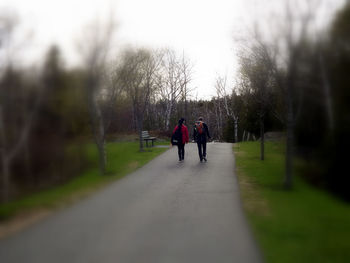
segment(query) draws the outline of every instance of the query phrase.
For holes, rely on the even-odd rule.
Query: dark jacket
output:
[[[197,142],[203,142],[203,143],[207,141],[207,136],[210,140],[211,137],[209,133],[208,127],[206,123],[202,122],[203,126],[203,131],[201,135],[197,130],[196,125],[194,125],[193,135],[193,139]]]

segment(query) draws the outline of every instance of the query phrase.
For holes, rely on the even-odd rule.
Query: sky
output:
[[[76,45],[81,38],[83,27],[95,20],[106,21],[112,14],[117,23],[116,36],[113,46],[116,51],[126,46],[160,48],[168,47],[172,48],[180,54],[184,53],[193,65],[193,80],[190,84],[192,88],[196,88],[194,95],[200,98],[208,99],[215,94],[214,83],[217,76],[227,75],[231,88],[238,65],[236,56],[238,49],[235,39],[246,35],[249,27],[253,24],[257,17],[263,17],[270,13],[265,11],[281,1],[273,0],[266,1],[251,0],[135,0],[31,0],[0,0],[0,8],[18,13],[20,20],[20,38],[26,39],[26,45],[21,51],[26,54],[28,60],[34,60],[42,55],[50,44],[55,43],[61,47],[67,64],[73,66],[82,63]],[[332,0],[338,2],[342,0]]]

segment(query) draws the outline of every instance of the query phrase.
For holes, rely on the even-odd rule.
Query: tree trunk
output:
[[[90,118],[90,123],[95,142],[98,149],[99,159],[99,166],[100,174],[104,176],[106,164],[105,141],[105,135],[104,124],[101,110],[94,96],[95,95],[94,88],[97,82],[96,80],[92,80],[90,79],[87,85],[88,85],[88,103]]]
[[[264,160],[264,117],[262,116],[260,116],[260,159],[263,160]]]
[[[286,166],[285,175],[284,186],[287,190],[292,188],[292,180],[293,164],[294,152],[293,148],[294,142],[294,125],[293,106],[293,102],[291,96],[288,96],[287,101],[287,123],[286,154],[286,159],[285,168]],[[289,93],[288,91],[289,95],[291,95],[290,91]]]
[[[140,152],[143,152],[144,151],[143,142],[142,134],[143,126],[143,117],[139,117],[138,120],[138,124],[139,140]]]
[[[2,201],[6,203],[7,202],[9,201],[10,185],[10,175],[11,177],[10,170],[10,161],[6,156],[5,157],[3,152],[2,161],[2,171],[3,181],[2,186],[3,188]]]
[[[217,102],[216,106],[214,103],[215,107],[215,118],[216,122],[217,138],[220,142],[221,141],[220,130],[220,122],[219,109],[219,105]]]
[[[0,104],[0,150],[2,165],[2,195],[1,197],[3,202],[8,202],[9,200],[10,187],[11,173],[11,169],[10,171],[12,157],[11,156],[6,150],[7,149],[6,144],[7,142],[5,132],[5,127],[2,112],[2,108]]]
[[[238,141],[238,122],[237,118],[234,118],[234,129],[235,143],[239,142]]]
[[[187,100],[187,96],[185,92],[185,116],[184,116],[187,122],[188,120],[187,121],[188,118],[188,109]]]
[[[27,141],[26,140],[24,148],[25,162],[26,171],[29,178],[32,183],[34,180],[32,170],[30,154],[29,145],[28,146],[29,142]]]
[[[321,53],[320,52],[319,59],[321,71],[322,82],[323,86],[324,94],[326,109],[328,120],[328,126],[331,133],[332,134],[333,134],[334,126],[334,118],[332,101],[331,94],[330,89],[331,91],[330,84],[323,57]]]
[[[142,131],[142,129],[140,129],[139,132],[139,140],[140,152],[143,152],[144,151],[143,146]]]
[[[170,101],[167,107],[166,111],[166,115],[165,118],[166,116],[165,125],[165,130],[168,131],[170,126],[170,120],[172,112],[173,103]]]
[[[105,143],[105,141],[104,140],[100,140],[98,144],[97,142],[97,146],[99,155],[99,166],[100,174],[103,175],[105,174],[106,160]]]
[[[222,130],[223,125],[222,122],[222,115],[221,104],[219,100],[218,101],[219,118],[218,121],[219,125],[218,123],[219,127],[218,125],[219,129],[218,131],[219,141],[223,140],[222,139],[222,133],[223,135]]]
[[[95,125],[98,127],[95,127],[96,131],[95,135],[95,139],[97,144],[99,155],[99,160],[101,176],[105,174],[106,161],[105,142],[105,133],[103,119],[101,110],[98,105],[96,100],[94,104],[96,116],[95,117]]]

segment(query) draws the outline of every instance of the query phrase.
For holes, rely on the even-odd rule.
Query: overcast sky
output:
[[[4,8],[18,12],[21,24],[21,34],[32,31],[34,33],[26,49],[32,58],[39,57],[49,44],[56,43],[61,47],[68,65],[74,65],[80,63],[76,45],[83,27],[90,22],[97,19],[107,19],[112,12],[118,24],[116,34],[117,38],[115,43],[116,47],[122,47],[126,45],[153,47],[171,47],[181,54],[184,52],[194,65],[194,69],[192,87],[197,87],[198,98],[208,98],[216,93],[213,86],[217,74],[223,75],[227,74],[232,84],[237,64],[235,53],[237,49],[233,38],[244,35],[255,19],[271,14],[268,9],[276,3],[282,1],[272,0],[267,1],[251,0],[151,0],[62,0],[57,1],[49,0],[0,0],[0,8]],[[332,0],[339,3],[343,0]]]

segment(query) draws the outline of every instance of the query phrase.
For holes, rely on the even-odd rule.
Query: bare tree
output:
[[[223,125],[223,106],[222,99],[223,101],[221,86],[223,83],[221,82],[222,80],[219,76],[216,81],[215,87],[216,89],[216,96],[213,100],[214,106],[216,127],[217,131],[218,140],[221,141],[222,137]]]
[[[166,49],[161,52],[160,58],[161,60],[161,66],[157,73],[156,86],[157,84],[157,95],[160,101],[164,101],[164,130],[169,131],[170,120],[176,110],[180,113],[186,118],[188,114],[188,104],[187,106],[188,99],[192,91],[188,84],[192,81],[192,65],[189,60],[185,57],[184,52],[180,58],[174,51],[170,49]],[[183,105],[183,107],[176,109],[176,105],[179,106]],[[182,104],[178,104],[179,101],[182,101]]]
[[[139,135],[140,151],[143,151],[143,145],[142,134],[144,117],[149,105],[151,96],[156,88],[156,72],[159,68],[160,62],[157,55],[148,50],[143,49],[133,50],[130,49],[124,52],[118,71],[119,77],[123,88],[128,95],[132,103],[134,115],[136,122]]]
[[[285,8],[285,24],[281,23],[282,26],[281,30],[282,34],[277,41],[280,45],[275,47],[273,56],[270,53],[268,64],[273,72],[277,84],[284,93],[285,95],[285,102],[286,114],[285,121],[287,130],[286,145],[286,156],[284,185],[286,189],[290,189],[292,186],[292,177],[294,154],[294,132],[296,120],[301,112],[300,107],[301,104],[297,105],[297,81],[300,76],[300,70],[301,68],[299,63],[302,57],[303,45],[309,33],[310,22],[314,17],[315,10],[317,9],[318,1],[309,0],[307,1],[287,1]],[[269,49],[261,40],[260,43],[264,48]]]
[[[106,25],[102,25],[97,22],[93,23],[86,28],[86,34],[80,44],[79,47],[83,57],[84,63],[86,66],[86,93],[89,110],[90,120],[91,127],[95,142],[97,146],[99,155],[99,166],[101,175],[105,174],[106,161],[107,163],[105,148],[105,127],[102,113],[100,100],[101,98],[101,90],[104,72],[106,64],[106,60],[110,47],[115,28],[115,24],[112,17]]]
[[[217,97],[221,99],[223,101],[223,105],[226,115],[229,119],[233,120],[234,128],[234,134],[235,142],[238,142],[238,116],[236,112],[235,114],[234,108],[232,104],[233,100],[232,99],[230,104],[229,102],[230,98],[229,99],[229,95],[227,91],[227,76],[222,77],[218,76],[216,80],[216,84],[215,84],[217,95]]]
[[[182,71],[183,69],[179,66],[179,62],[175,52],[169,49],[165,49],[162,57],[160,70],[157,75],[157,79],[156,83],[157,85],[157,89],[160,99],[164,101],[166,106],[165,111],[164,128],[167,132],[170,127],[170,119],[174,110],[177,100],[181,98],[182,92],[185,87],[186,89],[186,84],[184,85],[181,81]]]
[[[296,118],[294,105],[295,101],[296,85],[296,81],[298,77],[298,62],[301,58],[303,46],[303,42],[307,37],[310,21],[313,17],[316,7],[316,2],[310,0],[306,3],[307,5],[306,10],[301,12],[300,7],[292,8],[288,3],[286,7],[287,28],[285,37],[284,37],[287,49],[286,77],[284,82],[280,80],[280,85],[284,84],[286,92],[286,102],[287,114],[286,118],[287,132],[286,165],[286,171],[284,183],[285,188],[290,189],[292,186],[292,177],[294,153],[294,133]],[[295,34],[298,22],[300,25],[300,29],[296,37]],[[277,76],[281,76],[281,73],[277,73]],[[297,11],[293,12],[292,9]]]
[[[184,115],[185,119],[188,119],[188,106],[187,104],[189,95],[190,95],[193,90],[194,89],[189,88],[188,84],[191,82],[192,78],[192,68],[193,66],[188,59],[187,60],[183,51],[182,58],[179,65],[181,74],[180,77],[181,78],[180,83],[181,89],[182,99],[184,103]]]
[[[294,153],[294,131],[297,118],[302,112],[300,107],[301,103],[297,104],[302,98],[303,93],[302,89],[298,89],[298,82],[301,72],[300,62],[303,55],[303,46],[308,36],[310,28],[310,22],[314,17],[319,1],[309,0],[306,1],[296,0],[285,2],[285,8],[282,17],[277,17],[278,21],[274,21],[274,25],[277,30],[273,31],[275,34],[269,35],[269,38],[262,38],[260,34],[256,34],[261,25],[255,27],[254,44],[258,52],[252,52],[255,54],[264,54],[264,64],[272,74],[275,84],[281,91],[284,95],[285,117],[282,118],[276,114],[280,119],[284,119],[287,131],[286,144],[286,156],[284,185],[286,189],[292,188],[292,176]]]
[[[104,127],[105,132],[107,132],[109,128],[116,113],[117,101],[122,97],[122,85],[120,77],[118,74],[118,67],[117,60],[109,64],[106,68],[103,75],[103,83],[101,95],[102,111]]]
[[[264,146],[265,120],[265,116],[271,100],[271,92],[274,84],[272,71],[269,65],[269,61],[270,55],[267,50],[264,46],[256,45],[240,57],[241,72],[241,76],[247,79],[248,83],[249,83],[248,90],[255,102],[258,106],[258,114],[260,126],[260,142],[261,146],[260,155],[260,159],[264,161],[265,156],[264,152],[265,147]]]
[[[0,145],[2,184],[2,198],[6,203],[9,199],[11,184],[11,167],[15,158],[22,153],[24,149],[27,145],[28,137],[35,121],[39,106],[44,96],[43,89],[38,90],[33,103],[22,106],[26,109],[19,112],[13,107],[17,102],[11,94],[15,91],[22,92],[22,96],[25,96],[21,87],[20,79],[13,66],[14,54],[14,46],[17,46],[13,36],[19,24],[18,16],[14,13],[10,14],[0,14],[0,33],[1,71],[0,77],[2,78],[0,86]]]

